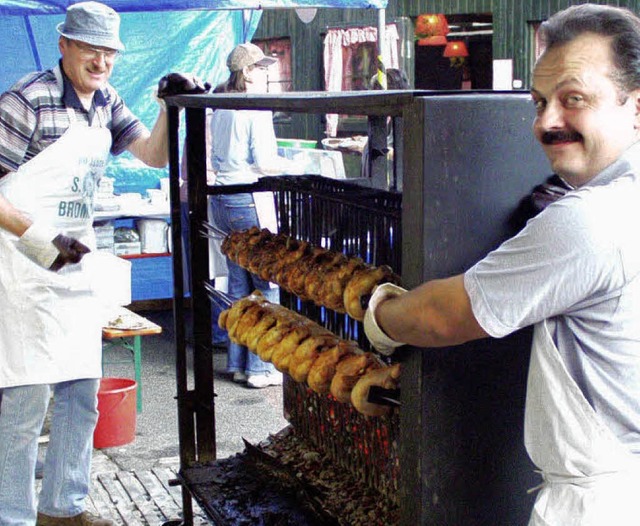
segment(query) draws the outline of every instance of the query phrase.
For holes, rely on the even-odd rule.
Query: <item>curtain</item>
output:
[[[377,27],[357,27],[355,28],[335,29],[329,29],[324,41],[324,51],[323,55],[325,76],[325,90],[333,92],[348,91],[350,87],[352,56],[355,47],[364,42],[377,42]],[[398,50],[399,46],[399,37],[396,24],[388,24],[386,28],[382,44],[382,58],[384,66],[390,68],[399,68]],[[338,121],[338,114],[327,114],[326,119],[326,131],[328,137],[336,137]]]

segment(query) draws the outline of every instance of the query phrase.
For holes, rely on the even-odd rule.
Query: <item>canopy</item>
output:
[[[253,9],[280,8],[315,7],[340,8],[385,8],[388,0],[158,0],[154,1],[142,0],[107,0],[103,1],[120,13],[131,12],[166,11],[201,10]],[[0,15],[28,15],[51,14],[63,14],[68,6],[77,2],[72,0],[1,0],[0,5]]]
[[[160,78],[170,71],[190,72],[215,85],[227,79],[226,56],[237,44],[250,41],[259,23],[262,8],[325,7],[336,8],[384,8],[388,0],[102,0],[121,14],[121,39],[127,48],[115,65],[110,81],[136,115],[150,128],[154,125],[158,109],[153,93]],[[59,58],[57,25],[63,21],[66,8],[76,2],[69,0],[0,0],[0,34],[4,35],[0,55],[0,93],[5,91],[20,78],[33,71],[47,69],[56,65]],[[108,164],[107,175],[116,179],[115,185],[116,191],[145,193],[146,189],[159,187],[159,179],[168,175],[168,171],[149,168],[126,152]]]

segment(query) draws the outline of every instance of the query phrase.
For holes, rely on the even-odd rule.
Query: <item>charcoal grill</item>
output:
[[[218,193],[271,191],[275,195],[281,232],[358,256],[376,265],[388,264],[401,272],[403,284],[409,288],[425,280],[460,273],[513,232],[510,217],[518,202],[547,176],[548,166],[530,132],[533,109],[525,93],[446,93],[393,91],[338,94],[313,93],[272,96],[222,95],[177,96],[169,99],[172,232],[174,260],[178,403],[181,468],[185,522],[191,521],[191,496],[201,504],[217,524],[234,523],[220,514],[219,504],[211,504],[212,483],[221,461],[216,462],[213,375],[208,281],[207,196]],[[532,501],[526,490],[537,483],[522,444],[523,407],[531,331],[523,330],[503,340],[488,339],[450,349],[401,351],[396,359],[402,359],[401,408],[380,419],[371,419],[287,379],[284,385],[285,414],[297,438],[318,449],[336,469],[398,508],[390,525],[526,525]],[[383,115],[400,120],[404,133],[394,148],[400,154],[393,187],[404,187],[401,194],[389,188],[375,188],[375,177],[368,181],[334,181],[315,176],[265,178],[253,185],[208,187],[205,176],[205,108],[264,109],[292,112],[367,115],[372,123],[384,124]],[[178,178],[179,107],[185,107],[192,269],[194,356],[194,388],[187,387]],[[332,329],[339,336],[356,339],[366,348],[360,325],[346,317],[284,294],[281,302]],[[289,487],[281,495],[301,490]]]

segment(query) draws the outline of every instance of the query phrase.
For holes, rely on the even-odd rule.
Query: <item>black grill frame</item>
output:
[[[175,298],[179,429],[185,517],[189,517],[192,470],[215,459],[215,429],[209,296],[202,284],[208,279],[208,249],[205,229],[207,195],[241,190],[227,187],[214,190],[206,185],[205,174],[205,108],[256,109],[308,113],[336,113],[368,116],[372,123],[384,115],[398,120],[404,132],[395,146],[402,196],[401,273],[403,284],[411,289],[426,280],[458,274],[512,233],[508,214],[548,173],[548,163],[529,132],[533,114],[529,94],[513,92],[402,92],[298,93],[259,96],[236,94],[168,97],[169,112],[170,174]],[[485,339],[452,349],[406,349],[397,357],[403,361],[402,394],[398,437],[400,526],[436,524],[441,526],[513,524],[526,524],[533,498],[525,491],[537,483],[522,443],[523,409],[531,331],[524,330],[502,340]],[[189,211],[193,268],[191,288],[193,303],[199,307],[193,314],[195,389],[188,389],[185,340],[180,239],[180,205],[178,201],[179,107],[186,107]],[[319,239],[319,230],[308,229],[310,239]],[[314,200],[304,206],[314,207]]]

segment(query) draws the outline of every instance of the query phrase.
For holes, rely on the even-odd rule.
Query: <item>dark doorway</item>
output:
[[[482,89],[492,89],[493,79],[492,60],[492,14],[472,14],[468,15],[447,15],[450,31],[447,37],[447,41],[464,40],[470,55],[462,61],[453,61],[443,56],[445,46],[422,46],[415,43],[415,88],[433,90]]]

